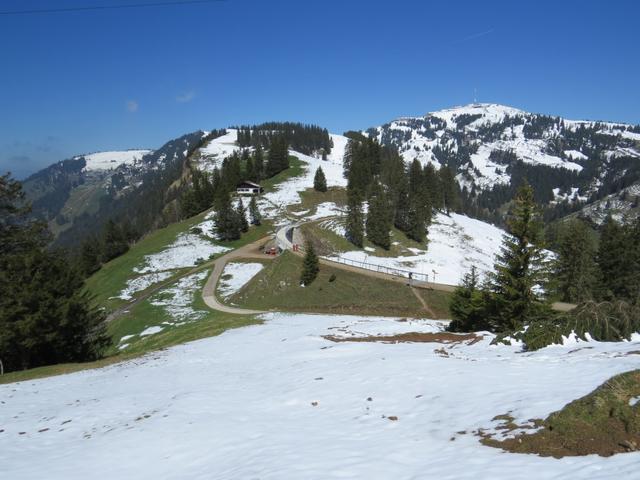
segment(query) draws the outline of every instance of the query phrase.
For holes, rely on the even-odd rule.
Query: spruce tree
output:
[[[129,247],[127,240],[120,226],[111,219],[107,221],[104,229],[103,238],[103,261],[107,262],[123,254],[128,251]]]
[[[582,220],[572,219],[564,227],[560,234],[557,259],[555,267],[555,280],[561,301],[575,303],[580,303],[593,298],[597,275],[597,269],[595,261],[596,251],[595,240],[589,228]]]
[[[301,285],[307,286],[311,284],[315,279],[319,271],[319,260],[316,254],[313,246],[311,242],[306,242],[305,247],[305,256],[303,262],[303,267],[300,280]]]
[[[472,266],[469,272],[464,275],[462,282],[455,290],[450,299],[449,308],[452,320],[447,329],[454,332],[469,332],[489,329],[490,325],[488,324],[483,293],[480,288],[479,276],[476,267]]]
[[[602,299],[609,300],[616,298],[629,298],[629,277],[633,275],[630,271],[633,267],[633,239],[628,235],[625,228],[608,215],[601,230],[597,260],[600,282],[599,295]]]
[[[540,211],[534,200],[533,188],[525,182],[518,190],[507,217],[507,232],[504,236],[501,251],[496,260],[491,278],[491,288],[494,294],[495,305],[493,307],[496,313],[492,320],[493,328],[500,332],[519,329],[536,315],[542,313],[546,304],[535,289],[544,285],[547,281],[546,259],[543,248],[543,231]]]
[[[323,171],[321,167],[318,167],[315,174],[314,179],[314,190],[318,191],[319,192],[326,192],[327,190],[327,185],[325,176]]]
[[[230,198],[227,192],[221,191],[217,196],[215,204],[215,215],[214,220],[216,232],[219,240],[226,241],[230,241],[239,239],[241,235],[241,227],[237,213],[232,207]]]
[[[369,200],[369,208],[365,224],[367,238],[373,243],[383,248],[388,250],[391,244],[390,233],[393,218],[390,209],[386,193],[383,188],[378,182],[374,182]]]
[[[87,277],[100,269],[102,264],[102,244],[96,235],[89,235],[82,244],[79,260],[79,268]]]
[[[247,158],[245,166],[245,178],[250,181],[257,182],[258,178],[257,174],[255,170],[254,160],[252,156],[251,156]]]
[[[288,147],[285,137],[279,134],[273,137],[270,144],[266,168],[266,176],[269,178],[286,169],[289,168]]]
[[[362,248],[364,241],[364,225],[363,200],[359,191],[355,190],[356,191],[348,191],[347,208],[346,231],[345,236],[351,243],[358,247]]]
[[[434,209],[439,210],[443,209],[444,205],[444,198],[439,177],[432,163],[428,163],[423,170],[423,174],[425,189],[429,196],[430,203]]]
[[[61,253],[47,248],[49,237],[45,224],[30,219],[30,206],[26,203],[20,183],[13,180],[8,175],[0,176],[0,292],[0,357],[4,364],[5,372],[63,362],[76,362],[97,359],[109,343],[109,337],[105,334],[104,313],[92,306],[93,302],[86,292],[83,277]]]
[[[409,238],[421,243],[425,240],[427,224],[431,221],[431,207],[429,195],[426,190],[424,174],[421,165],[417,159],[414,159],[409,170],[409,189],[407,223],[405,232]]]
[[[252,195],[249,207],[249,212],[251,220],[251,224],[258,226],[261,225],[262,218],[257,202],[256,197]]]
[[[242,198],[238,197],[237,205],[236,210],[236,214],[238,218],[238,222],[239,226],[241,232],[248,232],[249,226],[246,215],[246,211],[242,201]]]
[[[403,182],[399,186],[395,211],[394,224],[400,231],[407,232],[409,229],[409,218],[411,206],[409,197],[408,184],[406,177]]]
[[[447,215],[451,212],[459,211],[461,205],[460,198],[459,187],[452,171],[448,166],[443,166],[438,173],[440,180],[440,185],[441,185],[444,208]]]
[[[264,158],[262,148],[258,145],[255,149],[253,157],[253,161],[254,169],[256,177],[256,181],[259,182],[264,178],[265,171],[264,162]]]

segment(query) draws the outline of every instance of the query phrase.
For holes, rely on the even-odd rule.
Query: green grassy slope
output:
[[[404,284],[371,277],[327,266],[321,264],[319,276],[311,285],[303,288],[298,284],[303,260],[289,252],[285,253],[268,265],[237,293],[229,298],[229,302],[247,308],[263,310],[279,310],[297,312],[322,312],[329,313],[427,317],[431,316],[424,309],[409,287]],[[440,292],[430,292],[424,297],[438,318],[445,318],[449,314],[442,307],[448,294]]]

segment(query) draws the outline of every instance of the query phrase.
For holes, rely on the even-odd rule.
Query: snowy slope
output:
[[[507,106],[492,104],[473,104],[432,112],[420,117],[403,117],[384,125],[368,129],[366,133],[383,143],[396,146],[408,163],[417,158],[422,164],[431,163],[438,167],[447,162],[456,172],[459,182],[470,189],[488,190],[497,185],[508,185],[511,180],[510,164],[497,157],[491,157],[496,152],[510,152],[522,163],[536,167],[550,167],[578,173],[591,163],[589,176],[580,178],[575,185],[553,185],[552,187],[579,188],[582,196],[595,192],[605,176],[620,167],[610,164],[609,159],[613,157],[628,157],[640,159],[640,128],[625,124],[606,122],[576,121],[530,113]],[[450,150],[454,159],[452,164],[438,149]],[[611,139],[603,142],[597,135]],[[597,140],[601,145],[593,144]]]
[[[207,145],[200,149],[200,153],[199,168],[205,171],[212,171],[216,167],[220,168],[223,160],[234,152],[239,150],[239,148],[236,144],[237,138],[237,129],[227,129],[227,133],[225,135],[215,138]]]
[[[119,151],[101,152],[85,155],[83,156],[86,162],[86,170],[91,171],[113,170],[122,165],[133,165],[140,162],[143,156],[153,152],[150,150],[127,150],[125,151]]]
[[[325,334],[357,335],[416,331],[433,332],[443,327],[437,322],[350,317],[270,314],[263,325],[228,331],[222,335],[157,352],[146,357],[99,369],[45,379],[0,386],[0,477],[13,480],[136,479],[140,480],[323,479],[510,479],[552,478],[562,480],[636,478],[640,453],[621,454],[608,458],[596,456],[555,458],[510,454],[480,444],[473,430],[495,426],[491,418],[509,411],[519,421],[542,417],[587,393],[613,375],[637,367],[637,356],[626,354],[639,348],[639,342],[597,343],[550,347],[533,353],[519,353],[516,346],[490,346],[491,335],[474,345],[427,343],[333,343],[320,337]],[[437,351],[444,348],[447,358]]]
[[[429,280],[433,280],[435,271],[435,282],[451,285],[457,285],[474,264],[481,274],[492,270],[496,254],[499,252],[504,231],[490,224],[461,215],[453,214],[449,217],[442,214],[436,214],[433,223],[429,228],[428,244],[425,249],[411,249],[413,254],[396,257],[378,257],[374,252],[358,250],[339,253],[329,258],[341,258],[370,264],[372,269],[377,265],[428,275]]]
[[[317,168],[321,167],[324,171],[328,187],[346,187],[346,180],[343,175],[343,165],[344,153],[348,142],[347,138],[341,135],[331,134],[334,145],[326,160],[289,149],[289,154],[295,156],[304,163],[304,174],[289,179],[277,185],[276,190],[262,195],[259,205],[266,218],[276,219],[283,223],[284,210],[287,206],[294,205],[301,202],[300,192],[313,187],[313,179]],[[224,159],[240,149],[236,144],[238,130],[228,129],[226,135],[216,138],[200,150],[199,168],[206,171],[212,171],[216,166],[220,167]]]

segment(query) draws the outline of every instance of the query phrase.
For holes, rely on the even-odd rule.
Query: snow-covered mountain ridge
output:
[[[640,180],[640,126],[621,123],[574,120],[532,113],[506,106],[494,104],[473,104],[432,112],[420,117],[402,117],[384,125],[368,129],[365,134],[377,138],[381,143],[396,147],[408,163],[416,159],[423,164],[431,163],[438,167],[445,165],[453,169],[460,184],[473,196],[484,193],[485,199],[493,191],[512,187],[524,177],[537,189],[539,200],[546,204],[594,201],[621,190]]]

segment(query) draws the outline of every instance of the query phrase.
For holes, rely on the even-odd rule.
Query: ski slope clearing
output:
[[[223,159],[241,149],[236,145],[237,137],[237,129],[227,129],[227,133],[214,139],[206,146],[200,150],[199,168],[205,171],[212,172],[215,167],[221,168]]]
[[[521,353],[513,346],[490,346],[490,334],[478,342],[428,343],[331,342],[323,335],[354,336],[441,331],[442,322],[332,316],[268,314],[264,325],[233,330],[216,337],[185,344],[117,365],[40,380],[0,386],[0,474],[7,479],[198,479],[336,479],[340,478],[395,479],[435,478],[448,479],[635,479],[640,453],[622,454],[607,458],[592,456],[560,459],[507,453],[481,445],[473,431],[494,426],[493,417],[510,411],[516,422],[541,417],[586,394],[613,375],[637,367],[638,342],[596,343],[549,347],[533,353]]]
[[[347,182],[343,174],[344,145],[341,155],[335,146],[337,135],[331,135],[334,140],[334,148],[331,155],[325,160],[290,150],[290,154],[296,157],[306,164],[304,174],[292,178],[280,184],[275,192],[266,193],[264,197],[273,204],[283,207],[290,205],[294,205],[301,202],[300,192],[313,187],[313,181],[317,168],[321,167],[325,175],[328,187],[346,187]]]
[[[128,150],[126,151],[120,151],[100,152],[83,156],[86,163],[85,169],[88,171],[102,171],[115,169],[121,165],[132,165],[140,162],[143,156],[153,152],[150,150]]]
[[[482,274],[493,269],[495,255],[499,252],[504,231],[490,224],[461,215],[452,213],[449,217],[441,213],[434,217],[433,223],[429,228],[427,249],[410,248],[412,254],[396,257],[384,257],[376,256],[375,251],[347,251],[328,257],[330,259],[335,257],[426,274],[433,280],[433,269],[436,273],[436,282],[451,285],[457,285],[474,264]],[[340,235],[344,230],[337,228],[335,222],[326,226]]]

